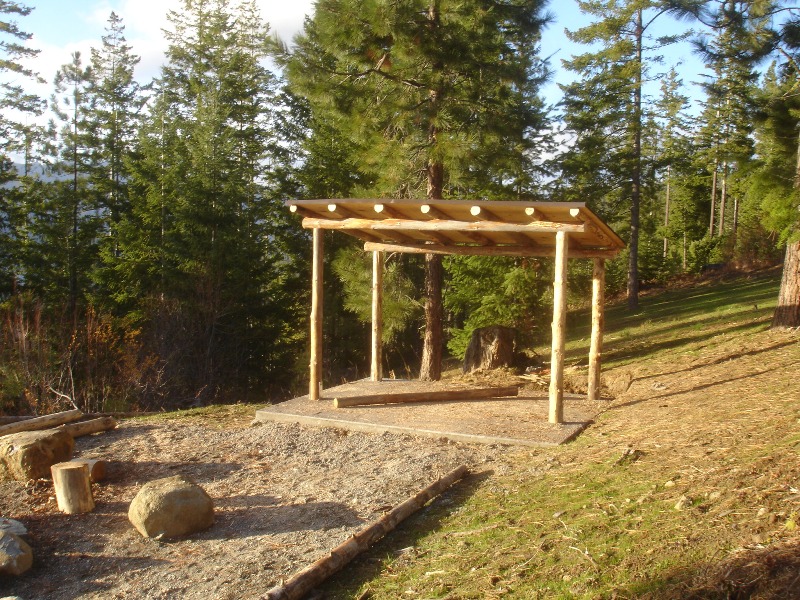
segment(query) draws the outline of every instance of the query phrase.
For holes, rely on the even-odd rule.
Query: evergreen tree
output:
[[[134,78],[134,70],[140,59],[126,42],[121,18],[112,11],[100,48],[91,49],[92,86],[90,90],[93,100],[92,112],[89,116],[89,123],[93,169],[90,173],[91,183],[99,196],[106,223],[106,235],[104,241],[114,253],[115,247],[112,235],[123,214],[128,210],[128,194],[127,187],[130,174],[126,163],[132,154],[145,98],[141,86]]]
[[[574,41],[586,44],[601,44],[600,50],[585,53],[565,62],[567,68],[581,75],[582,81],[565,88],[565,119],[570,130],[578,136],[572,155],[565,163],[565,169],[579,179],[597,179],[591,172],[596,167],[601,178],[600,190],[622,190],[629,209],[628,270],[627,296],[629,309],[634,310],[638,307],[640,211],[642,192],[642,135],[646,118],[643,108],[643,84],[649,73],[645,53],[676,41],[681,36],[668,36],[649,41],[648,31],[655,20],[668,12],[679,17],[688,14],[699,2],[666,2],[661,0],[587,1],[578,0],[578,5],[583,12],[598,19],[591,24],[567,34]],[[610,198],[613,205],[618,205],[620,197]],[[581,129],[581,125],[589,125],[588,134]],[[598,114],[597,123],[593,123],[592,113]],[[599,210],[606,217],[608,210]]]
[[[456,190],[460,193],[527,193],[531,186],[530,157],[535,133],[544,129],[546,120],[538,90],[547,72],[537,52],[541,30],[547,19],[542,12],[544,1],[505,0],[488,5],[477,1],[423,0],[320,0],[286,65],[293,89],[308,100],[315,118],[338,129],[340,135],[353,144],[353,152],[371,188],[354,192],[395,197],[422,197],[441,200]],[[442,331],[442,269],[440,256],[426,255],[425,308],[425,333],[420,378],[439,379],[441,371]]]
[[[107,258],[119,281],[114,291],[121,311],[147,330],[154,348],[165,365],[174,390],[202,401],[231,393],[237,384],[244,393],[279,390],[288,383],[287,369],[297,337],[298,307],[287,298],[298,275],[293,265],[292,236],[286,234],[286,211],[269,196],[265,184],[270,163],[275,79],[263,64],[271,48],[266,24],[260,21],[254,2],[233,5],[225,0],[185,0],[180,11],[170,11],[167,58],[156,86],[150,113],[140,130],[137,159],[131,163],[130,212],[119,225],[120,256]]]
[[[22,153],[25,158],[25,170],[23,177],[28,175],[28,158],[39,128],[26,122],[29,117],[40,115],[43,110],[43,101],[25,90],[20,80],[39,80],[38,76],[24,64],[40,52],[23,44],[32,37],[20,28],[15,18],[28,16],[33,9],[19,2],[3,1],[0,5],[0,96],[0,298],[4,298],[16,291],[24,275],[24,249],[29,237],[27,233],[29,207],[26,192],[29,182],[17,183],[19,174],[12,158],[13,153]]]
[[[88,118],[94,104],[89,90],[92,84],[92,69],[84,65],[80,52],[74,52],[70,63],[63,64],[54,77],[54,92],[50,102],[55,118],[51,119],[49,128],[52,139],[51,169],[55,180],[47,185],[38,208],[34,234],[41,272],[30,275],[43,287],[50,287],[49,281],[60,281],[62,273],[65,287],[54,300],[60,305],[65,305],[75,325],[77,321],[77,307],[88,291],[89,283],[88,276],[96,259],[97,238],[101,221],[98,199],[88,178],[93,162],[93,148]]]

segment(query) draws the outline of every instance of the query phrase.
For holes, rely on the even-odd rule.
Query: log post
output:
[[[551,376],[549,390],[549,422],[556,424],[563,423],[563,376],[566,316],[566,283],[568,254],[567,245],[567,237],[565,231],[558,231],[556,235],[556,248],[554,282],[554,300],[552,328],[551,361]]]
[[[381,381],[382,377],[382,334],[383,330],[382,311],[383,287],[384,253],[379,251],[373,251],[373,258],[372,301],[372,346],[371,369],[371,381]]]
[[[91,512],[95,507],[91,491],[89,467],[85,464],[72,462],[63,462],[51,465],[51,471],[58,507],[63,513],[72,514]]]
[[[601,396],[601,363],[603,336],[604,314],[605,261],[601,258],[595,258],[593,262],[592,299],[591,339],[589,357],[588,386],[588,399],[592,401],[599,400]]]
[[[322,328],[323,294],[323,231],[319,229],[314,229],[312,234],[313,238],[312,261],[312,290],[310,323],[310,361],[309,400],[319,400],[322,386],[321,372],[322,368]]]

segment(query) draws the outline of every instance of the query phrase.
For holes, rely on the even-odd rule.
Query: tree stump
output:
[[[506,366],[511,366],[513,362],[515,332],[513,328],[498,326],[489,326],[474,330],[467,348],[462,369],[464,373],[469,373],[479,369],[493,369]]]
[[[63,513],[72,514],[91,512],[95,507],[90,482],[90,472],[87,464],[72,462],[63,462],[52,465],[51,469],[58,507]]]

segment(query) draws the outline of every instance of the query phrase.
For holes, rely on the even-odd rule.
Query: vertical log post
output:
[[[591,336],[589,358],[588,387],[588,399],[592,401],[600,400],[601,362],[603,337],[604,314],[605,260],[601,258],[594,258],[592,285],[592,305]]]
[[[315,228],[312,233],[313,238],[312,271],[312,290],[310,322],[311,322],[309,393],[309,400],[319,400],[322,384],[321,372],[322,368],[322,326],[323,304],[323,230]]]
[[[90,483],[90,472],[86,463],[63,462],[51,465],[51,470],[58,507],[63,513],[72,514],[91,512],[96,507],[92,495]]]
[[[371,381],[381,381],[382,377],[382,333],[383,329],[382,314],[383,282],[384,258],[384,253],[380,251],[373,251],[373,258],[372,301],[372,346],[371,369]]]
[[[556,424],[563,423],[563,379],[566,312],[566,282],[568,253],[567,252],[567,237],[565,231],[557,231],[556,236],[556,246],[554,284],[554,300],[552,330],[551,363],[551,375],[549,391],[549,422]]]

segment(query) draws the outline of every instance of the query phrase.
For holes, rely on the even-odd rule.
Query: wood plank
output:
[[[588,388],[588,399],[594,401],[599,400],[601,396],[601,365],[604,319],[605,261],[600,258],[594,259],[592,285],[592,306],[591,335],[589,357]]]
[[[375,243],[369,242],[364,245],[365,251],[402,252],[416,254],[425,254],[460,255],[542,257],[555,257],[555,248],[541,246],[529,247],[513,246],[509,245],[485,246],[426,244],[421,243],[407,244]],[[595,250],[587,248],[582,250],[570,250],[568,258],[614,258],[620,250],[599,249]]]
[[[329,554],[297,573],[281,584],[267,591],[265,600],[300,600],[321,583],[340,570],[355,558],[397,527],[401,522],[419,510],[432,499],[442,493],[469,473],[467,467],[462,465],[428,486],[404,502],[396,506],[387,514],[372,523],[332,550]]]
[[[560,230],[556,235],[556,254],[555,261],[554,286],[551,357],[551,377],[549,389],[549,414],[548,419],[550,423],[559,424],[563,422],[563,389],[566,305],[566,286],[568,254],[567,234]]]
[[[529,224],[503,223],[488,221],[468,222],[464,221],[444,220],[416,221],[397,219],[388,219],[380,220],[360,218],[348,218],[341,220],[337,220],[318,218],[304,218],[302,224],[303,228],[341,230],[386,231],[449,231],[463,233],[467,232],[480,233],[507,233],[511,232],[532,233],[553,233],[557,232],[584,233],[585,225],[580,223],[533,222]]]
[[[312,249],[312,290],[310,324],[310,363],[309,386],[309,399],[314,400],[319,400],[322,384],[321,376],[323,353],[322,343],[323,293],[323,252],[324,246],[323,231],[319,229],[313,230]]]
[[[424,402],[433,402],[467,400],[518,396],[518,386],[505,386],[473,389],[399,393],[389,394],[377,394],[337,398],[333,402],[336,408],[382,404]]]

